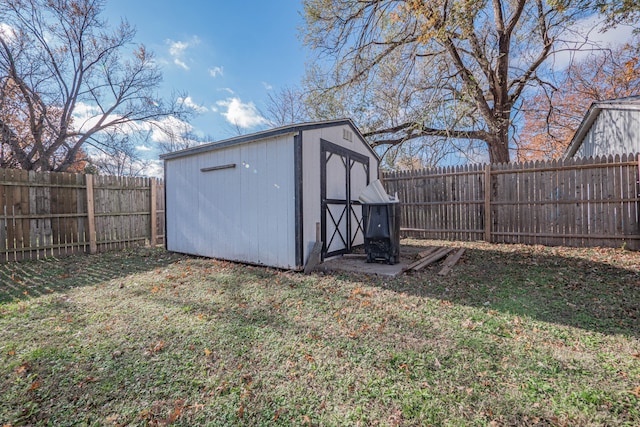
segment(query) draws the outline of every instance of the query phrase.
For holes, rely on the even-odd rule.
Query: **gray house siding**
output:
[[[640,152],[640,111],[628,110],[610,110],[601,110],[594,122],[589,129],[583,139],[581,146],[575,153],[574,157],[593,157],[614,154],[620,154]]]
[[[581,157],[590,157],[614,155],[631,154],[640,152],[640,96],[635,96],[592,103],[576,132],[565,154],[564,158]]]

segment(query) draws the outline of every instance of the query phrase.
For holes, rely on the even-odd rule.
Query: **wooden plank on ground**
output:
[[[455,264],[456,264],[466,250],[462,248],[457,251],[457,252],[450,254],[444,262],[443,267],[437,275],[443,276],[447,275]]]
[[[316,224],[316,240],[314,245],[310,253],[304,268],[304,273],[308,274],[312,271],[321,263],[322,259],[322,253],[323,243],[321,239],[321,231],[320,224],[318,221]]]
[[[417,254],[417,258],[422,259],[423,259],[434,252],[441,247],[435,246],[428,246],[425,250],[420,252]]]
[[[442,247],[434,246],[429,246],[426,250],[422,251],[417,254],[418,258],[418,260],[410,264],[404,268],[405,271],[408,270],[412,269],[416,266],[425,261],[427,257],[437,250],[442,249]]]
[[[417,271],[439,260],[444,257],[454,249],[445,247],[439,249],[433,254],[410,265],[407,269],[408,270],[410,269],[414,271]]]

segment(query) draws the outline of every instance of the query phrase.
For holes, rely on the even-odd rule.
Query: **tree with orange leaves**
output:
[[[582,119],[592,102],[631,96],[640,95],[640,51],[637,37],[634,41],[612,50],[604,50],[591,54],[569,65],[558,85],[550,90],[543,90],[524,102],[524,125],[519,136],[518,147],[516,156],[519,161],[556,159],[562,157]]]

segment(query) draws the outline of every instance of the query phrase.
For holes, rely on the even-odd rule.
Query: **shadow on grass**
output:
[[[51,258],[35,261],[26,261],[0,264],[0,304],[28,299],[56,292],[63,292],[73,288],[96,285],[102,282],[166,266],[184,257],[164,250],[165,249],[133,248],[114,252],[109,252],[96,255],[81,255],[59,258]]]
[[[578,250],[504,245],[499,250],[467,248],[462,260],[448,276],[442,277],[437,274],[440,269],[437,265],[419,272],[405,274],[396,280],[381,282],[382,287],[419,296],[436,298],[445,301],[525,316],[542,321],[561,324],[607,334],[622,334],[640,338],[640,254],[626,251],[611,249],[582,249]]]

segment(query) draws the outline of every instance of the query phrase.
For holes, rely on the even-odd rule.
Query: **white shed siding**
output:
[[[293,137],[289,135],[238,145],[180,158],[168,159],[166,163],[167,225],[167,242],[168,250],[285,268],[295,268],[295,210],[293,156]],[[236,168],[202,172],[201,168],[223,165],[235,163]]]
[[[581,145],[573,157],[592,157],[613,154],[635,153],[640,151],[640,111],[636,110],[602,109],[584,137]]]
[[[366,141],[360,139],[358,135],[348,124],[338,126],[324,127],[303,131],[303,147],[302,151],[303,161],[303,231],[303,260],[306,261],[315,241],[315,224],[321,220],[320,182],[321,178],[320,167],[320,156],[321,152],[320,143],[321,139],[325,140],[370,158],[370,180],[372,181],[378,178],[378,160],[368,147]],[[344,140],[343,135],[344,130],[352,133],[352,141]],[[335,185],[334,177],[327,175],[328,185]]]

